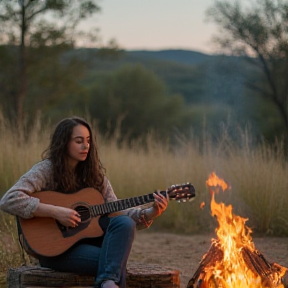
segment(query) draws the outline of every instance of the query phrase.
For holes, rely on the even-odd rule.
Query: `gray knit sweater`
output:
[[[55,185],[52,178],[52,163],[47,159],[36,164],[26,173],[5,193],[0,202],[0,209],[8,213],[28,219],[33,217],[33,214],[39,203],[39,198],[32,197],[34,192],[45,191],[55,191]],[[146,221],[142,211],[143,210],[147,209],[147,206],[141,206],[125,210],[123,213],[131,217],[136,223],[137,230],[148,227],[152,224],[152,221]],[[116,201],[117,198],[108,179],[105,176],[104,183],[104,188],[101,194],[106,202]]]

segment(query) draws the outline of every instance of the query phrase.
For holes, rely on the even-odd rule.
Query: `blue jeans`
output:
[[[43,257],[39,258],[40,264],[41,266],[50,268],[57,271],[74,273],[95,276],[95,287],[100,288],[101,284],[104,280],[113,280],[121,288],[126,288],[126,266],[134,238],[136,224],[130,217],[123,215],[111,218],[103,240],[102,246],[98,247],[93,245],[85,244],[77,244],[64,253],[54,257]]]

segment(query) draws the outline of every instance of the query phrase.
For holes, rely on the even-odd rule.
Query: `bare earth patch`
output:
[[[137,231],[135,239],[130,256],[129,261],[135,261],[145,263],[155,263],[168,268],[180,270],[181,288],[186,288],[188,282],[196,270],[204,254],[209,250],[211,243],[211,238],[216,238],[215,234],[186,236],[166,233],[155,233],[144,231]],[[283,266],[288,267],[288,238],[270,237],[254,237],[252,236],[256,249],[259,250],[270,263],[275,262]]]

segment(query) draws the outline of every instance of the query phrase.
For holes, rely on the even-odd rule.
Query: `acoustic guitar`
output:
[[[86,188],[71,194],[66,194],[53,191],[45,191],[33,193],[33,197],[37,198],[43,203],[70,208],[75,210],[80,214],[81,220],[77,227],[67,227],[62,225],[55,219],[48,217],[35,217],[28,219],[18,217],[18,222],[21,233],[24,238],[21,242],[25,241],[24,249],[30,254],[46,256],[50,257],[59,255],[67,250],[73,245],[79,241],[86,238],[96,238],[102,236],[104,233],[99,224],[99,218],[103,215],[113,213],[141,205],[153,202],[154,198],[153,193],[147,195],[118,200],[113,202],[105,202],[102,194],[93,188]],[[169,199],[184,202],[191,200],[195,197],[195,190],[193,185],[188,183],[180,185],[173,185],[165,191],[160,191],[160,193]]]

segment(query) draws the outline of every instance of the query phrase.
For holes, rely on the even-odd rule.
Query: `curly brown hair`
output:
[[[52,162],[53,172],[53,180],[56,185],[57,191],[65,193],[70,193],[86,187],[93,187],[102,193],[104,178],[105,168],[103,167],[98,155],[98,151],[96,141],[92,134],[92,130],[89,124],[82,118],[74,116],[74,117],[64,119],[58,123],[52,135],[49,147],[43,152],[42,157],[44,159],[48,159]],[[71,138],[73,132],[73,128],[78,125],[83,125],[89,130],[90,136],[90,148],[85,161],[79,161],[74,171],[68,163],[68,144]]]

